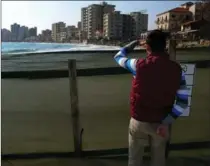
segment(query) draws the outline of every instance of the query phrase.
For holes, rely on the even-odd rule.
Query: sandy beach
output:
[[[39,79],[35,80],[19,79],[2,79],[2,154],[15,153],[44,152],[60,152],[73,151],[73,142],[69,98],[69,85],[68,78],[63,78],[59,79]],[[127,130],[129,118],[129,94],[131,82],[131,75],[119,75],[117,76],[104,76],[82,77],[78,77],[79,97],[79,103],[81,115],[81,124],[84,129],[83,148],[88,150],[95,149],[106,149],[127,147]],[[210,68],[196,69],[195,84],[193,91],[191,113],[189,117],[182,117],[173,125],[172,142],[210,141],[210,93]]]

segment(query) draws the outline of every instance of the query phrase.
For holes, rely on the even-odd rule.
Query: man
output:
[[[134,41],[123,48],[116,54],[114,58],[119,65],[129,70],[133,74],[132,87],[130,98],[130,106],[131,118],[129,126],[129,157],[128,166],[141,166],[142,159],[144,152],[144,148],[148,141],[149,140],[151,144],[151,166],[165,166],[165,152],[166,144],[169,138],[169,126],[175,119],[181,115],[188,105],[188,91],[186,87],[186,81],[180,65],[177,63],[169,59],[169,55],[165,52],[166,48],[166,35],[162,32],[158,30],[153,30],[147,37],[145,47],[146,45],[147,57],[144,59],[130,59],[126,57],[127,53],[131,52],[135,46],[140,45],[139,41]]]

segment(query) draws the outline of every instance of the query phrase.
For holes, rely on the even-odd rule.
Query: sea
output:
[[[67,61],[72,58],[77,60],[79,64],[78,67],[81,68],[99,67],[106,66],[105,60],[106,61],[110,59],[105,54],[101,55],[100,53],[88,53],[88,51],[107,50],[117,50],[121,49],[117,46],[91,45],[93,44],[80,44],[58,43],[40,43],[18,42],[2,42],[1,47],[1,51],[2,71],[22,71],[45,70],[52,70],[67,69]],[[87,51],[86,53],[82,53],[81,51]],[[98,61],[102,61],[103,65]],[[111,62],[114,59],[110,58]]]
[[[58,43],[38,43],[16,42],[2,42],[1,47],[1,69],[3,72],[18,71],[26,71],[49,70],[68,70],[68,59],[76,59],[78,69],[96,68],[107,67],[113,67],[117,66],[116,62],[114,61],[113,57],[120,48],[121,47],[115,46],[96,45],[88,44],[80,44]],[[201,51],[197,52],[191,48],[183,50],[177,50],[177,60],[181,61],[185,61],[201,60],[210,60],[209,51]],[[142,51],[132,54],[128,56],[135,57],[146,57],[146,52],[142,50]],[[136,49],[141,49],[140,47]]]

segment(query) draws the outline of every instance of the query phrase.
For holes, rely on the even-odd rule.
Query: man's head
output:
[[[146,42],[146,48],[148,53],[157,52],[164,52],[166,48],[166,40],[167,36],[166,33],[165,33],[160,30],[154,30],[150,32],[147,37]]]

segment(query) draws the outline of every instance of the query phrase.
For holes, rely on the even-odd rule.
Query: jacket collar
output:
[[[160,52],[162,53],[158,52],[155,52],[151,53],[147,55],[148,57],[152,56],[159,57],[169,58],[169,54],[166,52]]]

